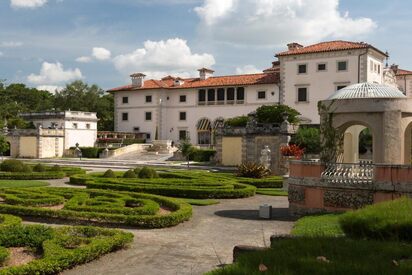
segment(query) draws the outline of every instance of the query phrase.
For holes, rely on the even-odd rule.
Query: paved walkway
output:
[[[93,275],[102,274],[124,275],[131,274],[154,275],[159,274],[163,275],[174,274],[201,274],[215,268],[221,263],[231,263],[233,246],[240,244],[263,246],[265,241],[269,246],[269,237],[274,234],[288,234],[294,223],[287,214],[288,201],[286,197],[255,196],[251,198],[232,200],[223,200],[217,205],[201,207],[194,207],[193,216],[190,221],[171,228],[151,230],[129,230],[136,236],[130,248],[106,255],[97,260],[65,272],[62,275],[89,274]],[[272,220],[260,220],[257,216],[257,208],[264,203],[270,203],[274,208]]]

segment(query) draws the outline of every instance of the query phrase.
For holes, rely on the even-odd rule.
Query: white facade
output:
[[[283,56],[279,57],[280,64],[281,84],[281,103],[289,106],[299,111],[307,123],[314,124],[319,124],[320,120],[318,113],[317,105],[320,100],[324,100],[330,96],[339,89],[360,82],[371,82],[382,83],[383,75],[383,64],[386,56],[371,49],[358,49],[353,50],[313,53]],[[306,88],[306,100],[298,96],[299,90],[303,93]],[[306,73],[299,73],[299,65],[306,66]],[[339,63],[346,63],[346,69],[341,69],[345,66]]]
[[[212,126],[216,119],[221,118],[225,119],[247,114],[255,110],[260,106],[266,104],[274,104],[279,102],[279,87],[274,83],[270,84],[239,86],[232,86],[228,87],[222,86],[210,88],[216,91],[218,88],[225,89],[225,101],[217,101],[217,95],[215,95],[215,101],[208,102],[206,94],[206,102],[199,102],[198,95],[200,89],[210,89],[207,87],[203,88],[177,89],[170,90],[166,89],[155,89],[131,91],[120,91],[114,93],[115,103],[115,131],[149,133],[148,139],[155,139],[157,130],[157,139],[179,141],[184,131],[193,144],[205,143],[203,141],[199,142],[198,123],[203,119],[209,120]],[[239,87],[244,87],[244,99],[240,100],[228,101],[226,95],[229,88],[237,89]],[[151,96],[151,102],[146,102],[146,96]],[[265,93],[265,98],[258,99],[259,91],[261,96]],[[151,120],[146,119],[147,113],[151,113]],[[183,96],[185,101],[181,102]]]
[[[64,129],[64,149],[68,149],[75,146],[77,142],[80,147],[93,147],[97,139],[97,118],[96,113],[71,111],[66,111],[64,112],[56,112],[34,113],[21,114],[20,116],[26,120],[32,122],[38,129],[40,126],[44,129]]]

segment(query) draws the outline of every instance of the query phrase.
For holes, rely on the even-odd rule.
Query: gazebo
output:
[[[290,209],[292,214],[302,214],[316,212],[335,212],[358,208],[365,205],[396,198],[405,195],[412,195],[411,137],[412,121],[412,98],[407,97],[395,87],[372,83],[358,83],[335,92],[329,99],[319,102],[319,111],[321,118],[321,128],[323,139],[323,157],[321,162],[292,161],[290,167],[290,175],[288,182]],[[373,137],[372,158],[367,161],[359,159],[359,134],[367,127]]]

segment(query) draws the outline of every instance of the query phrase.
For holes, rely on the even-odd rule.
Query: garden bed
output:
[[[114,230],[91,227],[66,227],[54,228],[41,225],[23,225],[20,218],[8,215],[0,215],[0,274],[57,274],[66,269],[94,260],[103,255],[122,248],[132,241],[134,235],[118,230]]]
[[[103,173],[93,173],[85,175],[75,175],[70,177],[70,184],[78,185],[82,185],[92,189],[107,189],[134,192],[141,192],[167,196],[183,198],[204,199],[231,198],[240,198],[249,197],[255,195],[256,187],[251,185],[238,182],[236,177],[225,174],[221,174],[202,171],[163,171],[158,173],[158,177],[154,178],[123,178],[124,172],[118,172],[114,173],[114,177],[109,178],[103,177]]]
[[[161,228],[176,225],[191,218],[192,210],[191,206],[183,201],[154,195],[125,192],[119,192],[99,190],[84,190],[69,188],[27,188],[25,189],[0,189],[0,197],[3,201],[0,204],[0,213],[4,213],[33,218],[38,219],[59,220],[68,221],[85,224],[118,225],[127,225],[142,228]],[[161,208],[170,210],[170,213],[165,214],[160,211]]]

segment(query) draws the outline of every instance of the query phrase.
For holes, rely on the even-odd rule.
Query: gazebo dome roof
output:
[[[407,98],[401,91],[394,87],[382,84],[372,83],[364,82],[366,83],[360,83],[351,85],[339,90],[329,97],[328,100],[345,99],[370,98]]]

